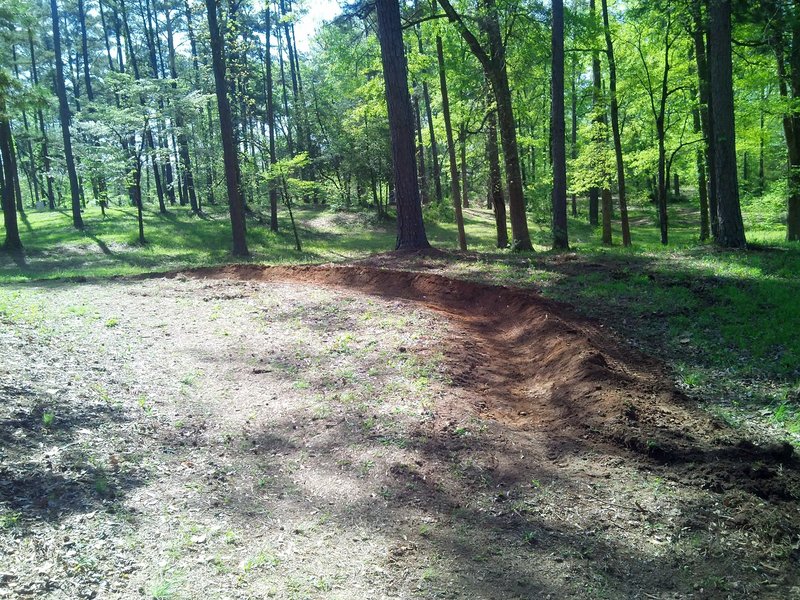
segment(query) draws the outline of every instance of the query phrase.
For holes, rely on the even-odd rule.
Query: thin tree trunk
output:
[[[491,96],[489,96],[487,106],[489,113],[487,121],[487,155],[489,166],[489,200],[494,211],[496,226],[498,248],[506,248],[508,244],[506,209],[502,186],[502,181],[497,140],[497,119]]]
[[[526,205],[521,176],[521,170],[512,100],[508,79],[505,56],[505,49],[501,35],[494,0],[485,0],[490,9],[491,17],[488,21],[488,36],[491,55],[495,58],[496,64],[490,75],[490,80],[494,89],[497,103],[499,127],[506,168],[507,185],[509,190],[509,206],[514,250],[533,250],[528,229]]]
[[[59,101],[59,114],[61,125],[65,158],[69,179],[71,194],[73,224],[76,229],[83,229],[84,225],[81,213],[80,193],[72,149],[71,139],[69,127],[71,118],[65,89],[61,45],[59,15],[56,0],[50,0],[53,31],[53,40],[56,68],[56,88]]]
[[[518,250],[533,250],[528,229],[526,208],[522,182],[520,161],[512,99],[506,65],[504,41],[500,29],[495,0],[481,0],[487,11],[487,17],[480,22],[488,39],[489,51],[484,50],[477,38],[469,30],[448,0],[438,0],[449,20],[455,24],[462,37],[481,64],[493,90],[497,104],[498,120],[506,169],[507,183],[509,190],[509,208],[513,237],[513,249]]]
[[[564,9],[563,0],[553,0],[552,5],[552,123],[553,184],[552,199],[553,220],[552,225],[553,247],[557,249],[568,249],[567,210],[565,127],[564,85]]]
[[[696,167],[698,179],[698,188],[700,211],[700,240],[705,241],[709,238],[710,232],[708,209],[708,202],[706,172],[706,162],[704,150],[701,148],[697,148],[696,153]],[[699,107],[693,108],[693,126],[695,134],[702,134],[702,128]],[[693,95],[697,98],[697,92],[693,89]]]
[[[602,90],[601,71],[599,53],[596,51],[592,51],[592,92],[593,122],[597,127],[601,121],[599,115],[601,110],[602,96]],[[596,186],[592,186],[589,190],[589,223],[593,226],[599,225],[599,211],[600,189]],[[595,0],[590,0],[589,4],[590,14],[590,18],[593,24],[596,19],[596,4]]]
[[[601,0],[605,38],[609,68],[610,114],[615,153],[621,225],[622,230],[623,246],[628,247],[632,244],[627,204],[625,172],[621,139],[621,130],[619,120],[619,104],[617,92],[617,78],[616,63],[608,13],[607,0]]]
[[[692,11],[693,21],[693,36],[698,79],[698,90],[700,102],[700,114],[701,126],[705,142],[704,147],[707,177],[708,199],[711,233],[715,241],[718,236],[717,197],[715,166],[714,161],[714,141],[711,131],[712,127],[711,108],[711,95],[706,52],[705,33],[706,28],[702,20],[700,4],[695,4]]]
[[[195,213],[199,212],[199,208],[195,191],[194,180],[188,142],[185,129],[185,124],[182,110],[180,106],[175,106],[175,125],[178,131],[177,136],[177,143],[179,151],[179,156],[182,167],[183,182],[187,193],[191,210]],[[174,46],[172,23],[169,8],[166,11],[168,57],[173,90],[177,90],[177,77],[176,58]]]
[[[145,139],[151,151],[151,161],[154,181],[160,210],[162,213],[166,212],[166,208],[164,200],[164,191],[162,185],[162,181],[159,164],[156,156],[154,138],[153,140],[152,128],[148,126]],[[130,33],[128,13],[126,5],[124,0],[119,0],[119,5],[122,12],[122,25],[124,29],[128,60],[133,72],[134,80],[139,81],[141,76]],[[140,98],[140,103],[144,106],[145,102],[144,98]]]
[[[33,146],[31,140],[31,135],[26,111],[22,108],[23,127],[25,132],[26,142],[25,154],[27,154],[30,173],[29,176],[29,187],[32,187],[31,193],[33,197],[33,206],[39,203],[39,190],[36,166],[34,157]],[[12,57],[14,68],[15,78],[20,82],[20,77],[16,49],[16,45],[12,44]],[[20,205],[22,204],[21,196],[19,199]]]
[[[265,92],[267,107],[267,121],[269,136],[269,150],[270,164],[275,165],[277,161],[275,138],[275,116],[273,94],[273,82],[272,69],[271,46],[272,27],[271,21],[270,5],[268,1],[265,6],[265,22],[266,36],[265,45],[266,87]],[[277,211],[278,201],[278,191],[274,185],[270,185],[270,229],[276,233],[278,230],[278,215]]]
[[[467,130],[466,125],[462,123],[459,129],[460,160],[461,172],[462,204],[463,208],[469,208],[469,198],[467,174],[466,150],[467,134]]]
[[[571,61],[571,134],[570,138],[571,146],[571,157],[573,161],[578,158],[577,137],[577,93],[576,89],[577,71],[577,53],[572,52]],[[577,194],[573,191],[571,198],[572,217],[577,217],[578,213],[577,206]]]
[[[153,19],[149,0],[145,0],[145,5],[139,0],[140,8],[148,51],[151,72],[153,79],[160,79],[158,57],[156,46]],[[167,156],[163,162],[159,161],[163,169],[164,185],[163,192],[166,193],[167,199],[171,205],[175,205],[175,198],[171,163],[167,152]],[[157,150],[167,150],[167,145],[163,127],[159,121],[156,125],[158,143]],[[159,209],[162,214],[167,212],[164,196],[162,193],[159,197]],[[159,110],[164,113],[164,98],[159,94],[158,101]],[[153,153],[154,169],[157,168],[156,152]],[[154,142],[152,128],[148,140]],[[153,150],[156,150],[156,146],[152,145]]]
[[[45,175],[49,211],[55,209],[55,199],[53,189],[53,179],[51,167],[51,162],[48,150],[48,138],[44,122],[42,107],[37,107],[37,119],[41,135],[41,147],[40,149]],[[30,48],[31,68],[31,73],[34,85],[38,87],[38,74],[32,30],[28,28],[28,39]]]
[[[418,149],[417,153],[418,161],[418,175],[422,201],[423,205],[430,203],[427,176],[427,172],[425,162],[425,156],[419,99],[415,93],[414,100],[414,106],[416,130]]]
[[[279,65],[282,90],[282,97],[284,108],[284,113],[286,121],[286,136],[287,148],[290,158],[295,155],[290,114],[289,105],[284,60],[282,37],[281,32],[281,28],[277,26],[276,30],[278,45]]]
[[[423,96],[429,133],[431,158],[431,168],[434,180],[434,188],[437,202],[441,203],[443,199],[443,195],[441,181],[441,169],[439,159],[439,155],[433,120],[429,89],[427,83],[423,81]]]
[[[233,123],[230,106],[227,94],[228,90],[223,52],[223,38],[218,24],[216,0],[206,0],[212,55],[212,60],[223,150],[223,154],[233,240],[233,255],[238,256],[249,256],[246,240],[246,226],[241,192],[237,175],[238,169],[238,158],[233,128]]]
[[[441,36],[436,36],[436,43],[442,102],[442,113],[444,118],[449,160],[451,191],[451,200],[454,207],[458,236],[459,246],[462,251],[466,251],[467,247],[461,203],[458,166],[450,113],[442,40]]]

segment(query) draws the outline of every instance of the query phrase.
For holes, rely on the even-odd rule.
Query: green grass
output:
[[[800,245],[784,243],[779,202],[747,197],[743,204],[748,240],[754,247],[748,251],[724,251],[698,241],[698,211],[689,203],[670,205],[670,245],[661,246],[654,206],[647,204],[630,207],[634,248],[621,248],[618,222],[614,228],[615,246],[601,246],[599,229],[588,226],[584,202],[579,217],[569,219],[571,254],[550,252],[549,217],[530,218],[529,225],[537,253],[518,254],[496,249],[493,217],[482,207],[465,210],[466,231],[471,254],[441,259],[442,269],[456,276],[490,282],[535,287],[548,296],[571,303],[582,313],[599,318],[673,366],[676,380],[689,391],[703,397],[782,409],[775,422],[794,424],[800,392],[800,320]],[[104,220],[96,207],[84,212],[85,231],[73,230],[68,212],[29,211],[20,224],[25,253],[16,255],[0,253],[0,285],[47,279],[128,275],[234,262],[230,252],[230,225],[223,207],[208,207],[205,217],[192,216],[187,209],[174,206],[166,216],[152,210],[145,210],[146,246],[138,246],[135,213],[131,208],[112,208]],[[248,240],[253,262],[272,264],[344,262],[391,250],[395,240],[394,224],[380,221],[371,212],[339,213],[323,208],[299,205],[295,208],[304,252],[296,252],[287,218],[282,219],[279,233],[270,232],[263,219],[252,218],[248,224]],[[49,310],[44,286],[38,295],[25,294],[18,285],[0,286],[0,315],[36,324]],[[426,209],[428,237],[436,248],[457,249],[456,226],[447,219],[447,208]],[[85,311],[109,327],[118,326],[118,318],[89,307],[69,307],[70,312]],[[333,350],[342,353],[352,352],[350,340],[342,339]]]

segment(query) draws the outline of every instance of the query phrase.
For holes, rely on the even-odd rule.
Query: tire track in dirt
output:
[[[600,324],[578,315],[570,306],[543,298],[532,291],[467,282],[438,275],[360,266],[314,266],[268,267],[253,265],[230,265],[149,276],[307,283],[349,289],[372,295],[410,300],[444,315],[454,324],[457,334],[444,351],[453,385],[466,389],[475,399],[470,409],[484,418],[496,420],[515,430],[551,433],[551,457],[581,453],[596,449],[623,455],[629,460],[639,460],[672,479],[714,491],[742,490],[776,502],[793,502],[800,497],[800,467],[791,445],[756,446],[725,424],[706,413],[673,387],[664,365],[619,341]],[[449,415],[464,414],[464,405],[442,407]]]

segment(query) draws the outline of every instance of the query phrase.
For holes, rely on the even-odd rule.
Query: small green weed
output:
[[[150,590],[150,595],[153,600],[173,600],[178,597],[180,590],[180,583],[178,579],[164,578],[155,583]]]
[[[20,524],[22,517],[22,513],[15,511],[11,511],[0,514],[0,530],[8,530],[12,529],[16,527]]]

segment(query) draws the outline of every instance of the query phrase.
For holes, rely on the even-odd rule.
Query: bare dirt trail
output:
[[[0,598],[290,598],[478,598],[800,598],[798,465],[785,447],[751,445],[673,390],[659,363],[617,342],[603,327],[531,292],[467,283],[438,276],[357,266],[268,268],[245,265],[128,279],[19,285],[0,293]]]
[[[697,483],[715,491],[739,488],[768,500],[800,500],[800,465],[790,444],[757,446],[695,406],[693,402],[674,389],[661,363],[618,342],[598,324],[578,315],[566,305],[546,299],[530,291],[467,282],[436,275],[360,266],[264,267],[241,265],[221,268],[194,270],[184,274],[209,279],[235,279],[251,281],[287,281],[340,287],[379,296],[411,300],[445,315],[462,333],[447,347],[448,365],[455,383],[476,394],[475,410],[484,416],[520,429],[558,433],[559,454],[589,449],[592,444],[617,445],[644,455],[656,463],[670,465],[671,476],[696,477]]]

